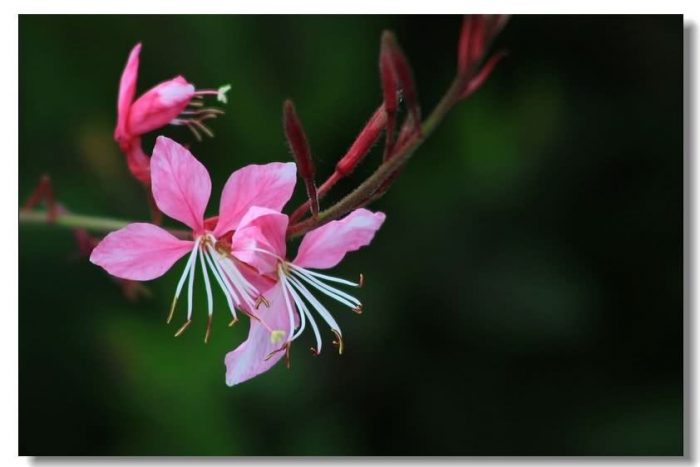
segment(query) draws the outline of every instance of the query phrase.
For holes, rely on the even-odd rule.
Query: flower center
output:
[[[204,342],[208,342],[211,331],[213,312],[213,296],[209,273],[211,273],[225,296],[232,318],[229,326],[234,325],[238,320],[236,308],[244,312],[252,313],[252,309],[267,301],[255,287],[245,277],[237,265],[234,257],[224,250],[216,248],[217,240],[211,232],[205,232],[196,237],[193,248],[189,256],[184,270],[177,285],[167,321],[169,324],[172,319],[178,299],[187,280],[188,286],[188,298],[187,319],[175,334],[176,337],[181,335],[190,325],[192,320],[193,300],[193,288],[196,271],[197,258],[200,264],[207,296],[208,314],[208,320]]]

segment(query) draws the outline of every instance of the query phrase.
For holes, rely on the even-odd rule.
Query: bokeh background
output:
[[[246,338],[247,322],[229,330],[226,319],[215,320],[212,342],[203,345],[204,318],[179,339],[164,321],[181,266],[148,285],[152,296],[131,304],[107,274],[78,256],[72,233],[61,228],[20,226],[20,380],[20,454],[35,455],[681,455],[683,447],[683,261],[682,16],[514,16],[495,45],[511,51],[482,90],[454,110],[420,150],[390,192],[373,207],[389,214],[371,247],[349,256],[334,272],[351,278],[363,271],[368,283],[359,293],[367,308],[363,317],[333,306],[346,338],[346,354],[308,355],[309,334],[293,354],[291,371],[281,366],[234,389],[225,386],[223,356]],[[227,115],[211,124],[217,137],[197,144],[184,128],[168,128],[162,133],[189,143],[213,176],[213,209],[229,172],[245,164],[290,159],[281,128],[281,105],[287,96],[295,100],[323,176],[327,175],[381,99],[377,69],[380,31],[394,29],[414,67],[421,104],[427,113],[452,78],[460,19],[456,16],[20,16],[19,199],[26,199],[42,173],[51,174],[59,200],[74,212],[139,220],[149,218],[141,187],[129,176],[112,136],[118,79],[131,46],[143,41],[138,92],[180,73],[202,88],[231,83]],[[379,146],[361,170],[333,194],[337,198],[368,174],[381,155]],[[197,286],[197,313],[204,312],[205,292]]]

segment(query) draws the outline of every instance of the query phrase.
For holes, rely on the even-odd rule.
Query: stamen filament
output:
[[[299,292],[303,295],[327,323],[332,330],[340,334],[340,327],[334,319],[329,311],[309,292],[307,288],[296,279],[292,277],[287,278],[293,286],[294,285]]]
[[[316,288],[318,290],[345,305],[353,309],[363,307],[360,301],[344,292],[328,285],[311,276],[306,275],[297,269],[293,269],[292,271],[295,275]]]
[[[207,294],[208,318],[207,326],[205,334],[204,342],[207,343],[210,335],[212,322],[213,312],[213,299],[210,281],[204,259],[205,253],[204,251],[201,251],[199,256],[200,263],[204,278],[206,292]]]
[[[322,348],[322,342],[319,330],[314,318],[310,311],[306,305],[291,287],[285,281],[285,285],[294,299],[297,306],[301,310],[300,313],[308,317],[311,326],[317,343],[317,349],[312,349],[317,356],[321,352]]]
[[[194,264],[199,253],[199,249],[197,248],[194,253],[193,264],[190,270],[188,280],[188,303],[187,320],[190,321],[192,313],[193,305],[193,290],[194,280],[196,268]]]
[[[362,275],[360,275],[360,283],[356,283],[348,280],[336,277],[323,274],[304,268],[297,266],[290,262],[290,266],[294,269],[302,271],[307,273],[318,278],[351,286],[356,287],[361,287],[363,280]]]
[[[217,271],[222,279],[222,281],[226,287],[236,305],[240,305],[242,302],[235,290],[228,276],[223,269],[223,267],[220,262],[215,255],[219,254],[211,248],[208,248],[208,252]],[[236,316],[235,311],[233,311],[234,319]],[[219,257],[225,259],[223,256],[219,255]]]
[[[287,292],[288,289],[290,289],[286,281],[284,276],[284,272],[281,265],[278,265],[278,271],[279,277],[283,284],[283,294],[285,302],[288,315],[289,323],[289,332],[287,342],[291,342],[294,331],[295,325],[292,306],[291,306]]]
[[[306,323],[306,316],[309,312],[305,305],[296,294],[289,285],[285,277],[281,277],[283,284],[283,288],[288,289],[292,293],[292,297],[298,309],[301,321],[300,326],[292,336],[290,340],[291,341],[295,340],[304,331]]]
[[[198,237],[195,241],[194,246],[186,264],[185,268],[181,276],[177,285],[175,294],[172,302],[171,307],[167,321],[168,325],[171,321],[175,310],[176,304],[189,271],[193,264],[193,260],[198,249],[201,241],[201,237]]]
[[[220,275],[220,272],[217,267],[214,261],[212,261],[210,252],[206,250],[206,254],[203,255],[205,258],[209,266],[227,301],[227,303],[234,319],[237,319],[237,314],[236,314],[234,305],[232,301],[231,294]]]

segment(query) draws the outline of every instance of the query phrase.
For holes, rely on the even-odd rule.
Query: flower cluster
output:
[[[332,330],[342,351],[341,329],[328,310],[311,291],[330,297],[356,311],[361,311],[362,304],[332,283],[356,287],[360,284],[320,273],[316,270],[331,268],[340,262],[346,253],[367,245],[384,221],[384,214],[358,209],[341,220],[331,222],[311,231],[304,237],[294,260],[287,259],[285,238],[289,219],[281,211],[291,196],[296,182],[296,165],[292,163],[274,163],[248,166],[233,172],[224,186],[216,222],[206,225],[204,214],[211,192],[211,182],[207,170],[188,150],[169,138],[159,135],[150,160],[152,196],[161,212],[191,228],[191,239],[180,239],[159,226],[147,223],[134,223],[107,235],[92,251],[90,261],[119,278],[140,281],[152,280],[164,274],[181,258],[187,258],[174,294],[170,315],[171,319],[180,295],[187,283],[187,319],[176,335],[181,334],[191,323],[193,311],[193,289],[197,268],[200,267],[208,305],[208,323],[205,341],[209,338],[213,313],[213,284],[218,285],[227,302],[233,324],[238,320],[237,309],[252,318],[249,338],[226,357],[227,383],[231,385],[244,381],[268,369],[288,351],[291,344],[304,330],[308,321],[318,342],[314,352],[321,352],[322,341],[315,315],[319,316]]]
[[[316,344],[310,350],[317,355],[323,349],[322,325],[329,327],[339,354],[343,352],[343,334],[329,306],[331,302],[359,314],[363,311],[362,303],[348,290],[363,286],[362,274],[356,282],[320,272],[338,266],[346,254],[370,244],[386,217],[365,207],[385,194],[400,174],[409,158],[451,109],[482,86],[504,53],[489,54],[490,46],[508,19],[504,16],[471,15],[464,19],[458,44],[456,77],[427,119],[422,118],[416,86],[408,59],[391,32],[382,34],[378,65],[383,99],[328,178],[318,186],[311,148],[293,102],[283,103],[283,129],[295,162],[273,162],[262,165],[248,165],[233,172],[223,187],[217,216],[204,217],[212,188],[208,170],[187,148],[166,136],[158,136],[150,158],[142,149],[141,136],[169,125],[186,125],[198,140],[213,133],[204,122],[223,113],[219,108],[205,106],[204,97],[212,95],[225,104],[228,88],[198,90],[181,75],[159,84],[135,99],[141,43],[132,48],[120,81],[114,137],[125,156],[130,173],[148,188],[154,214],[154,223],[129,223],[73,215],[56,201],[48,178],[44,179],[25,205],[20,221],[43,219],[40,214],[28,212],[42,200],[46,205],[45,222],[74,228],[80,251],[116,279],[130,298],[145,290],[140,282],[159,278],[184,258],[167,320],[172,321],[181,295],[187,286],[186,318],[175,334],[179,336],[193,323],[195,279],[203,284],[207,302],[207,323],[204,342],[210,339],[214,314],[214,292],[218,289],[226,301],[231,326],[244,314],[250,319],[249,337],[225,356],[226,384],[233,386],[264,372],[290,353],[291,344],[310,327]],[[378,167],[346,196],[322,210],[321,203],[332,188],[361,164],[383,134],[384,152]],[[282,212],[294,192],[297,177],[301,178],[308,198],[288,215]],[[159,225],[161,213],[187,226],[186,230],[168,230]],[[293,260],[287,253],[287,240],[302,237]],[[86,231],[90,229],[109,233],[101,240]]]

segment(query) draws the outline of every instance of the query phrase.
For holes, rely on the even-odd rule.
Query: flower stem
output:
[[[67,213],[61,213],[56,216],[55,220],[50,221],[46,211],[34,211],[20,210],[19,215],[19,221],[20,225],[54,225],[67,228],[76,229],[85,229],[93,232],[106,233],[120,229],[134,222],[130,221],[94,216],[82,215]],[[182,230],[170,229],[165,229],[174,235],[180,238],[189,238],[190,232]]]

